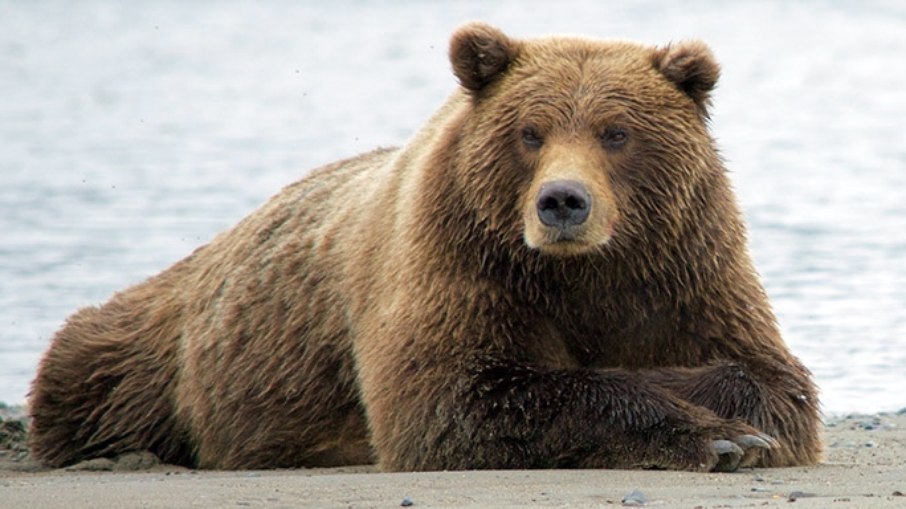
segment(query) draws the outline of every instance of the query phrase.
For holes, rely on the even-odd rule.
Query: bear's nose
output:
[[[585,186],[579,182],[571,180],[559,180],[545,183],[541,187],[536,198],[536,206],[539,218],[544,225],[563,229],[584,223],[589,216],[591,197]]]

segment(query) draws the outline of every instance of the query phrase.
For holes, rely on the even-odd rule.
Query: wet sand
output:
[[[669,507],[704,508],[750,507],[834,507],[906,507],[906,410],[896,414],[863,415],[829,419],[824,433],[825,459],[819,466],[776,469],[748,469],[730,474],[700,474],[679,472],[584,470],[442,472],[390,474],[376,472],[373,467],[263,471],[195,471],[167,465],[142,465],[141,458],[125,466],[103,461],[83,465],[81,470],[43,470],[27,457],[27,453],[9,432],[9,411],[0,438],[0,508],[166,508],[181,507],[214,508],[243,507],[289,508],[399,507],[411,502],[411,507]]]

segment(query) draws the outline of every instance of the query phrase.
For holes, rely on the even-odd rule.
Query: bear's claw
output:
[[[755,447],[757,448],[768,449],[775,447],[777,445],[777,441],[772,437],[765,434],[761,434],[757,435],[742,435],[734,439],[734,442],[743,449],[747,449]]]
[[[734,442],[727,440],[714,440],[712,443],[712,448],[718,455],[718,461],[712,470],[720,472],[732,472],[737,469],[744,453],[743,449]]]
[[[765,449],[770,449],[777,446],[777,441],[773,438],[765,434],[754,435],[746,434],[735,437],[733,440],[714,440],[711,445],[713,450],[718,454],[718,461],[712,470],[720,472],[732,472],[737,470],[747,450],[754,448]]]

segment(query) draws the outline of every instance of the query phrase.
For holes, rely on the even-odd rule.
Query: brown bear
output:
[[[49,466],[62,466],[87,458],[147,449],[169,463],[224,469],[344,465],[376,461],[383,470],[551,468],[647,468],[730,471],[741,465],[782,466],[816,463],[820,454],[818,401],[809,373],[785,346],[747,251],[745,228],[708,128],[709,97],[720,71],[706,45],[691,41],[657,49],[632,43],[561,37],[516,40],[485,24],[472,23],[453,34],[449,57],[461,87],[403,148],[379,150],[321,168],[283,190],[242,222],[161,274],[113,296],[108,303],[76,312],[56,335],[32,386],[30,443],[34,454]]]

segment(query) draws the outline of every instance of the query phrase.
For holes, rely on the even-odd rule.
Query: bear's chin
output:
[[[601,242],[593,243],[581,240],[561,240],[539,243],[530,243],[527,239],[526,244],[530,249],[538,251],[544,255],[563,257],[576,256],[588,254],[600,250],[609,241],[609,237]]]

